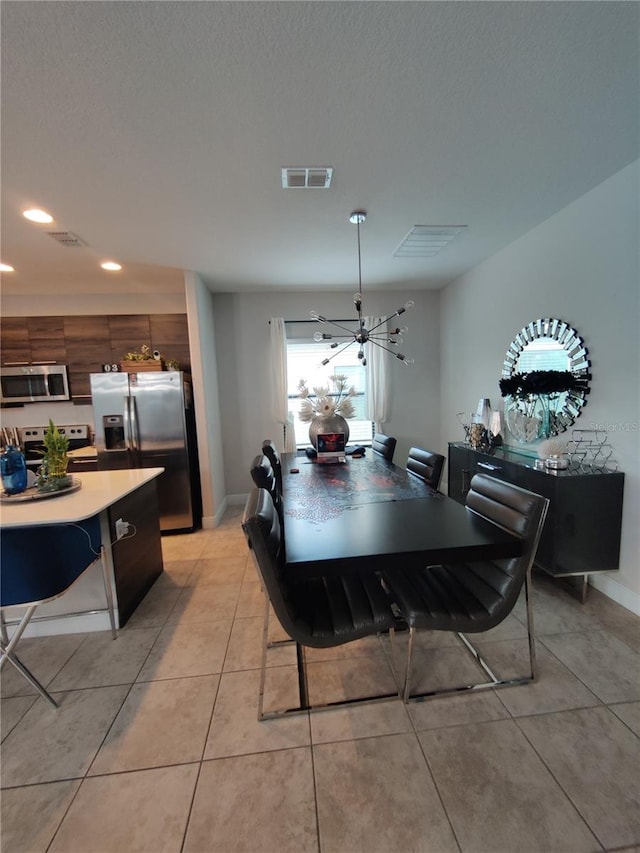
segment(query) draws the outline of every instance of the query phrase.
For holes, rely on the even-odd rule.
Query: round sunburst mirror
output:
[[[541,318],[528,324],[519,331],[509,346],[504,361],[500,386],[504,395],[512,392],[505,389],[515,388],[521,399],[528,395],[546,395],[551,401],[547,427],[547,435],[557,435],[573,424],[586,404],[586,398],[590,391],[591,367],[587,349],[582,338],[575,329],[561,319]]]

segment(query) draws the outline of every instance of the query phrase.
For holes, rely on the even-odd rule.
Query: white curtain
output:
[[[284,452],[295,452],[296,448],[293,416],[288,410],[287,350],[285,322],[283,318],[271,318],[270,323],[273,400],[273,415],[275,420],[283,426],[284,438]]]
[[[365,370],[366,382],[366,405],[365,414],[368,419],[374,421],[376,431],[382,431],[382,424],[388,420],[389,397],[387,371],[387,362],[388,354],[373,343],[369,342],[365,346],[365,351],[367,362]],[[365,327],[370,330],[377,326],[375,333],[387,332],[386,317],[364,317]]]

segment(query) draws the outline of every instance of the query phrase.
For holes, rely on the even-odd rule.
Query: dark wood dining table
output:
[[[521,540],[432,488],[404,469],[367,450],[363,458],[348,457],[345,463],[318,463],[305,455],[283,454],[282,461],[285,549],[288,568],[309,577],[356,572],[393,572],[394,568],[422,567],[438,563],[507,558],[521,554]]]

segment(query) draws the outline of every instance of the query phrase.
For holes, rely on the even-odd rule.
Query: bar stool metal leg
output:
[[[37,691],[45,699],[56,708],[59,708],[58,704],[42,685],[15,654],[14,650],[35,610],[37,605],[33,605],[27,609],[10,641],[9,640],[3,615],[0,614],[1,637],[0,642],[0,670],[6,661],[10,662]]]

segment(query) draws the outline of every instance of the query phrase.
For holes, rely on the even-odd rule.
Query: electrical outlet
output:
[[[116,522],[115,524],[116,540],[120,540],[122,538],[128,533],[129,527],[129,523],[120,518]]]

